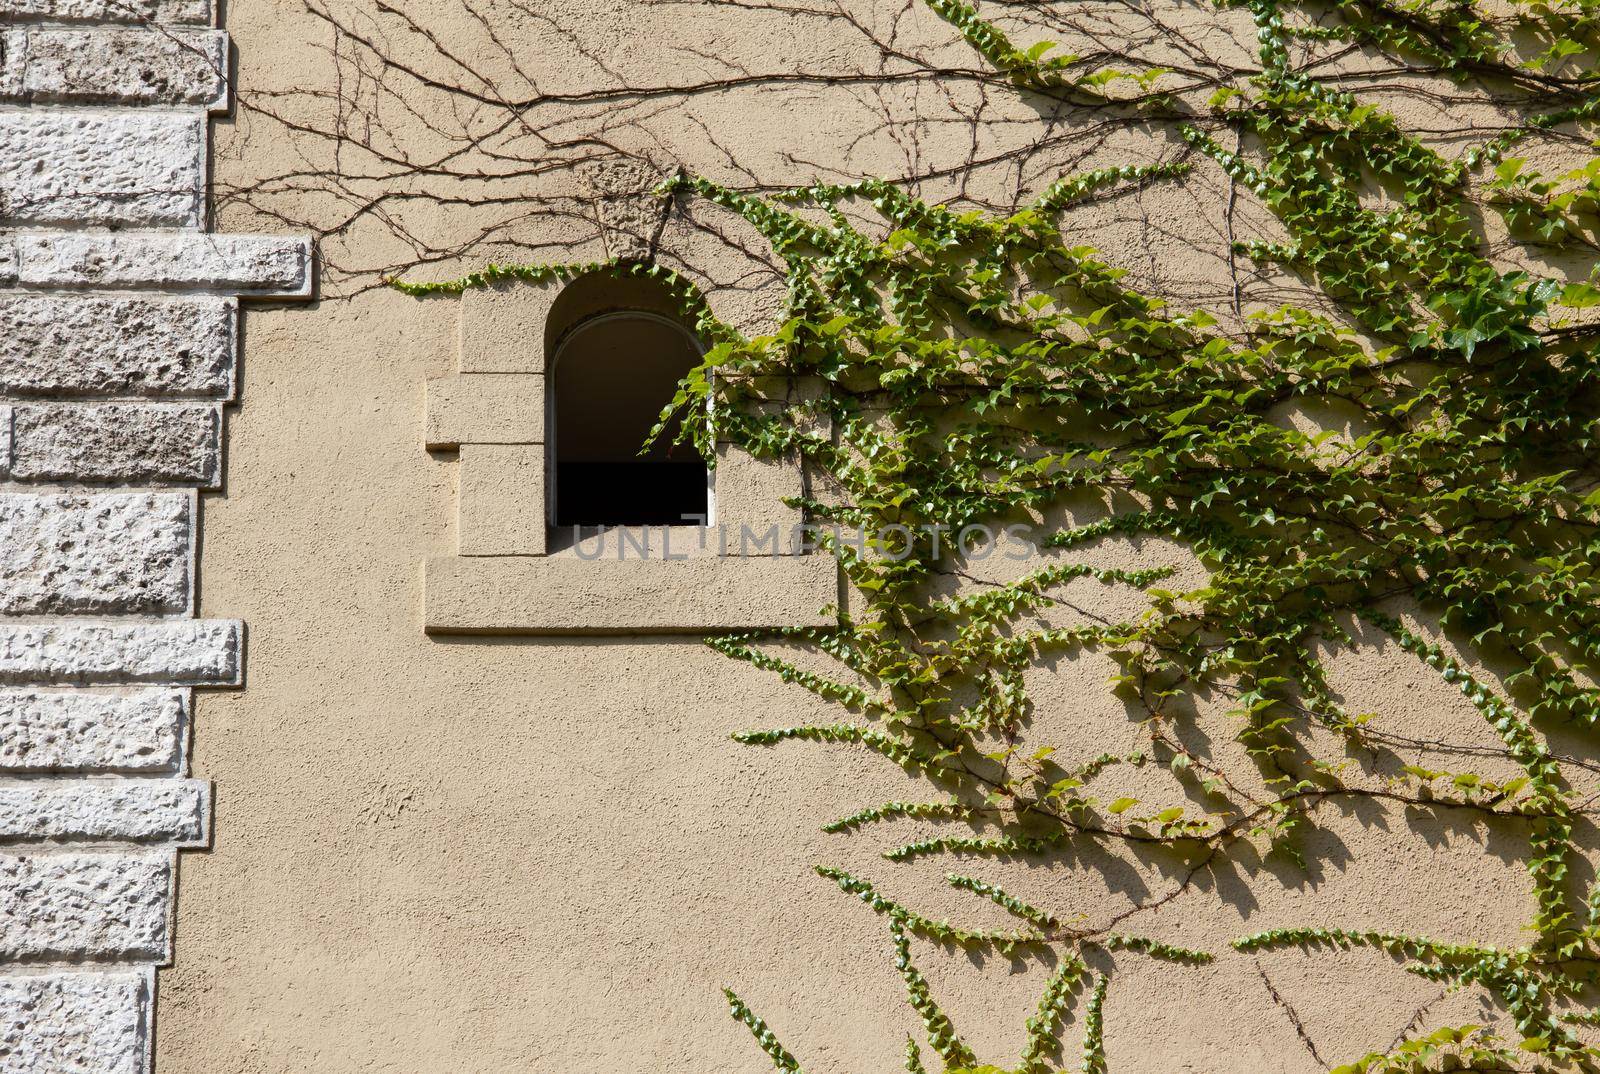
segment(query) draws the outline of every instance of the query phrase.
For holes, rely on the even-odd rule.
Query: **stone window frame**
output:
[[[797,462],[757,460],[729,445],[719,445],[708,527],[621,527],[577,550],[552,546],[547,505],[551,476],[547,441],[553,397],[546,380],[558,348],[574,328],[599,316],[630,312],[665,317],[682,326],[682,317],[647,285],[598,273],[567,282],[501,284],[466,291],[457,302],[456,374],[426,382],[423,448],[457,457],[455,555],[429,557],[424,565],[424,629],[431,634],[671,634],[832,624],[840,601],[839,574],[833,557],[788,544],[740,540],[745,532],[795,534],[805,517],[782,498],[804,494],[805,475]]]

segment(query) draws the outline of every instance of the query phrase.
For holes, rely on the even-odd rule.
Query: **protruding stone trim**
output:
[[[210,25],[214,14],[210,0],[0,0],[0,17],[9,21],[94,22],[140,24],[148,23],[165,24]]]
[[[212,23],[211,0],[0,0],[0,477],[8,486],[0,495],[0,964],[0,1074],[149,1074],[155,966],[169,960],[176,849],[207,843],[211,788],[186,776],[191,686],[237,686],[242,677],[242,623],[194,620],[197,489],[222,483],[221,403],[234,397],[239,296],[306,298],[314,289],[312,247],[306,238],[204,234],[208,113],[227,107],[228,39]],[[60,963],[91,963],[95,972],[65,972]]]
[[[137,779],[112,779],[0,781],[0,842],[132,842],[194,847],[205,845],[208,835],[210,785],[202,780]]]
[[[0,103],[29,104],[79,104],[129,106],[194,106],[213,112],[226,110],[228,103],[227,68],[228,36],[217,30],[33,27],[0,33]]]
[[[0,624],[0,685],[97,685],[110,684],[239,685],[241,678],[242,624],[232,620],[183,620],[131,624],[63,621],[44,623]]]
[[[201,233],[23,232],[15,236],[17,285],[27,288],[155,290],[205,290],[233,294],[308,298],[313,286],[311,246],[308,239],[265,235],[220,235]]]

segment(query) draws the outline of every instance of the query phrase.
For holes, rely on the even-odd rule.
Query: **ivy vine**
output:
[[[824,864],[818,876],[885,918],[892,957],[925,1033],[905,1045],[906,1070],[985,1071],[912,960],[909,937],[1051,961],[1055,968],[1024,1031],[1017,1074],[1106,1069],[1104,1003],[1117,987],[1107,951],[1202,966],[1216,954],[1069,922],[974,873],[973,862],[1048,855],[1074,843],[1125,843],[1171,851],[1195,874],[1250,853],[1295,855],[1323,805],[1358,798],[1474,812],[1521,826],[1533,895],[1526,946],[1475,946],[1316,922],[1236,938],[1236,950],[1375,948],[1431,981],[1485,989],[1516,1026],[1508,1038],[1471,1026],[1423,1026],[1338,1068],[1352,1073],[1449,1069],[1594,1069],[1600,1054],[1580,1033],[1599,1019],[1600,893],[1573,840],[1581,807],[1547,729],[1591,731],[1600,713],[1600,468],[1594,448],[1600,397],[1600,330],[1584,311],[1600,302],[1595,281],[1497,267],[1481,231],[1485,203],[1518,239],[1591,257],[1600,224],[1600,161],[1548,178],[1514,152],[1539,131],[1589,137],[1600,103],[1594,0],[1520,0],[1494,19],[1469,0],[1334,0],[1314,22],[1284,2],[1247,0],[1258,32],[1259,70],[1191,113],[1167,91],[1162,67],[1106,66],[1018,43],[961,0],[925,1],[1020,92],[1101,101],[1178,119],[1191,154],[1182,162],[1101,170],[1060,180],[1019,211],[1002,215],[928,203],[882,180],[756,195],[683,174],[662,195],[716,203],[756,229],[786,266],[789,307],[775,332],[750,339],[718,319],[686,279],[651,263],[611,265],[674,287],[711,349],[673,401],[686,437],[710,457],[719,438],[766,457],[798,458],[825,480],[803,505],[853,593],[836,626],[714,637],[719,652],[774,672],[840,709],[836,722],[740,732],[752,747],[805,741],[873,751],[923,780],[929,800],[849,804],[827,831],[858,832],[909,817],[940,833],[887,850],[887,860],[949,859],[948,883],[1011,914],[1013,929],[979,929],[933,918],[884,895],[870,879]],[[1102,192],[1170,181],[1209,160],[1278,217],[1286,238],[1240,242],[1238,254],[1313,280],[1326,307],[1289,302],[1253,313],[1242,332],[1124,285],[1122,271],[1062,236],[1061,215]],[[1326,681],[1324,652],[1367,644],[1357,634],[1380,636],[1466,696],[1520,771],[1513,779],[1410,766],[1399,776],[1362,779],[1303,748],[1312,729],[1334,732],[1354,750],[1378,745],[1368,718],[1345,710]],[[1379,104],[1327,86],[1295,50],[1305,40],[1379,50],[1434,76],[1505,83],[1539,94],[1550,107],[1454,156],[1410,133]],[[1081,742],[1024,748],[1032,713],[1024,674],[1052,657],[1094,650],[1113,655],[1121,670],[1112,688],[1142,713],[1147,746],[1132,755],[1074,755]],[[940,587],[962,558],[948,537],[972,525],[1043,524],[1066,501],[1100,503],[1098,520],[1049,531],[1041,564],[1019,579],[948,592]],[[1113,536],[1160,536],[1191,548],[1210,575],[1198,589],[1168,590],[1168,569],[1108,570],[1073,561],[1073,553]],[[1254,772],[1238,773],[1185,745],[1186,696],[1227,696]],[[1041,620],[1065,582],[1083,578],[1142,593],[1146,610],[1123,621],[1052,627]],[[1164,764],[1186,793],[1181,802],[1106,797],[1094,785],[1109,768]],[[494,267],[447,284],[396,284],[416,294],[575,274],[598,266]],[[1295,404],[1333,404],[1359,416],[1349,434],[1301,429],[1277,416]],[[731,989],[728,1004],[778,1070],[800,1071],[797,1057]],[[770,407],[767,387],[802,378],[827,385],[798,406]],[[1433,640],[1405,622],[1401,607],[1425,608],[1455,643]],[[1083,1040],[1069,1059],[1060,1036],[1071,1011]],[[837,663],[835,675],[790,655],[796,645]]]

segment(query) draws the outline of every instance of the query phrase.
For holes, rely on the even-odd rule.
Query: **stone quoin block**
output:
[[[156,842],[190,846],[204,844],[210,797],[208,784],[201,780],[126,779],[32,780],[0,784],[0,841],[56,840]]]
[[[0,394],[15,396],[231,397],[233,388],[237,303],[230,299],[205,297],[175,298],[136,296],[66,296],[14,293],[0,296]]]
[[[185,691],[147,688],[117,694],[68,690],[0,690],[0,774],[124,772],[144,774],[176,771],[180,764],[183,738],[188,721]]]
[[[249,294],[307,297],[312,287],[312,257],[309,239],[263,235],[164,234],[25,232],[15,236],[17,282],[28,287],[132,289],[211,289]]]
[[[101,494],[0,494],[0,614],[17,615],[126,613],[179,614],[190,611],[193,517],[192,498],[185,494],[109,493]]]
[[[433,379],[426,382],[425,446],[430,449],[448,448],[466,444],[534,444],[543,442],[545,410],[544,379],[542,375],[506,374],[475,374]]]
[[[458,551],[463,556],[540,555],[546,552],[546,466],[544,445],[499,445],[463,444],[461,448],[458,502]]]
[[[83,852],[0,853],[0,957],[8,961],[41,962],[72,960],[117,961],[165,961],[168,951],[168,912],[173,873],[171,852],[160,851],[139,853]]]
[[[0,623],[0,685],[72,685],[152,683],[178,685],[238,685],[240,678],[243,625],[233,620],[191,620],[129,624],[70,622],[44,623]]]
[[[0,20],[13,21],[29,20],[75,22],[138,23],[205,25],[212,21],[212,10],[209,0],[0,0]]]
[[[201,106],[215,111],[227,107],[227,34],[212,30],[171,30],[30,28],[9,31],[0,36],[0,99],[18,103]]]
[[[0,977],[0,1074],[141,1074],[147,1052],[152,998],[151,980],[147,972],[57,973]]]
[[[220,477],[220,412],[216,407],[129,403],[71,405],[20,404],[13,407],[11,473],[16,480],[192,484],[207,487],[216,485]]]
[[[196,227],[201,216],[205,150],[204,120],[202,116],[55,110],[49,111],[0,113],[0,225],[60,225],[76,223],[141,227]]]

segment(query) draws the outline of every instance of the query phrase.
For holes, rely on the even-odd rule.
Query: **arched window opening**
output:
[[[558,340],[553,361],[553,520],[557,526],[703,524],[709,520],[709,472],[703,459],[688,445],[673,444],[680,422],[676,421],[641,455],[641,447],[684,375],[701,361],[701,351],[695,338],[683,325],[662,314],[641,309],[598,313],[576,323]]]

